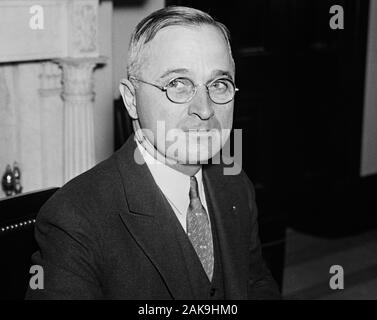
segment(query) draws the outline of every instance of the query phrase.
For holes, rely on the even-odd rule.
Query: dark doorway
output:
[[[308,232],[331,237],[354,232],[377,225],[376,216],[371,214],[372,207],[376,208],[376,201],[367,196],[376,184],[376,179],[370,179],[365,183],[360,177],[360,160],[367,28],[369,2],[362,0],[319,0],[315,1],[281,0],[226,1],[168,0],[165,5],[183,5],[203,10],[226,25],[231,33],[233,54],[236,64],[236,83],[240,90],[236,97],[234,127],[243,129],[243,168],[256,186],[258,204],[260,212],[260,235],[264,244],[276,243],[275,248],[281,250],[286,225]],[[329,25],[331,5],[341,5],[344,10],[344,30],[332,30]],[[355,209],[359,215],[358,224],[354,222]],[[271,256],[281,255],[277,249]]]
[[[360,179],[360,159],[367,29],[369,2],[360,0],[349,0],[335,1],[261,0],[230,2],[187,0],[167,0],[166,5],[183,5],[197,8],[209,13],[228,27],[232,37],[232,48],[237,67],[236,82],[241,91],[236,96],[234,128],[243,128],[243,167],[258,189],[279,194],[279,200],[289,199],[291,193],[303,192],[330,191],[346,185],[358,184]],[[344,7],[344,30],[332,30],[329,25],[331,5]]]

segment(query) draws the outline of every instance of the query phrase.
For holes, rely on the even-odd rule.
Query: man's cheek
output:
[[[226,113],[228,114],[224,114],[219,120],[219,121],[221,125],[221,130],[227,129],[231,129],[233,121],[232,114],[233,113]]]

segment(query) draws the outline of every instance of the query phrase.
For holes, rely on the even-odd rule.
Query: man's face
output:
[[[180,104],[174,103],[167,98],[166,93],[153,86],[139,82],[136,92],[136,104],[141,128],[146,129],[146,135],[149,141],[153,143],[157,150],[168,158],[183,163],[197,163],[205,161],[212,157],[222,148],[229,136],[229,132],[232,126],[233,112],[233,101],[226,104],[216,104],[210,98],[204,85],[199,86],[195,95],[190,102]],[[141,68],[140,76],[142,80],[163,86],[167,85],[170,80],[177,77],[185,77],[191,79],[194,84],[208,84],[211,80],[224,76],[230,78],[234,81],[234,66],[225,39],[220,30],[210,25],[194,26],[171,26],[160,30],[148,45],[144,53],[146,57],[145,61]],[[160,131],[162,124],[165,131]]]

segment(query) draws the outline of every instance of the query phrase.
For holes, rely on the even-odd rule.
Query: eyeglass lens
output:
[[[190,79],[186,78],[177,78],[170,81],[166,88],[166,92],[168,96],[171,101],[179,103],[183,103],[188,101],[192,98],[196,91],[194,83]],[[233,98],[235,93],[235,89],[233,83],[228,79],[219,79],[210,84],[208,88],[209,95],[212,101],[216,103],[223,104],[230,102]]]

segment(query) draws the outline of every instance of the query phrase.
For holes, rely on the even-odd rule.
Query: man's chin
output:
[[[170,155],[168,153],[167,158],[168,158],[175,161],[180,164],[184,164],[191,165],[195,164],[199,165],[202,164],[206,164],[210,161],[209,160],[217,153],[212,150],[200,149],[202,150],[190,150],[184,154],[185,153]]]
[[[164,153],[167,158],[177,162],[181,164],[207,164],[211,158],[219,152],[222,146],[221,137],[218,131],[213,130],[206,133],[202,132],[195,134],[186,134],[185,132],[183,136],[181,131],[178,137],[180,137],[169,144],[167,139],[167,145]]]

